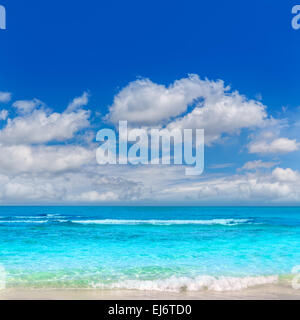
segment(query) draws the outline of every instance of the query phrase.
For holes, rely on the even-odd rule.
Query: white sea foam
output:
[[[39,216],[15,216],[12,218],[19,219],[42,219],[47,217]]]
[[[49,221],[47,220],[0,220],[0,223],[46,223]]]
[[[109,224],[122,225],[137,225],[141,224],[158,225],[231,225],[229,226],[249,223],[252,222],[248,219],[222,219],[200,220],[158,220],[154,219],[150,220],[130,220],[108,219],[104,219],[100,220],[72,220],[73,223],[88,224],[100,224],[105,225]]]
[[[1,219],[6,219],[10,218],[18,220],[19,219],[47,219],[47,217],[45,216],[9,216],[5,217],[1,217],[0,220],[1,222]]]
[[[108,289],[125,289],[130,290],[153,291],[179,292],[182,291],[200,291],[204,290],[221,292],[224,291],[236,291],[245,289],[256,286],[270,284],[274,284],[278,282],[278,275],[268,276],[246,277],[241,278],[235,277],[225,277],[199,276],[194,278],[184,277],[178,277],[172,276],[171,278],[158,280],[124,280],[110,284],[101,284],[103,283],[93,284],[93,288]]]
[[[67,217],[56,214],[48,214],[43,216],[39,215],[35,216],[4,216],[0,217],[0,223],[33,223],[31,224],[38,223],[59,222],[68,222],[68,220],[64,219]]]

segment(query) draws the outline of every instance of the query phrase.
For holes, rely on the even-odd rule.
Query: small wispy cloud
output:
[[[89,94],[88,92],[84,92],[82,95],[82,96],[74,98],[72,101],[68,106],[66,110],[66,112],[73,112],[77,110],[82,107],[87,105],[89,101]]]
[[[8,116],[8,111],[4,109],[0,111],[0,120],[6,120]]]
[[[11,93],[7,92],[1,92],[0,90],[0,103],[6,103],[10,101],[11,99]]]
[[[245,164],[244,165],[240,170],[253,170],[263,168],[268,169],[273,167],[279,163],[273,162],[264,162],[261,160],[256,160],[254,161],[250,161]]]
[[[30,113],[38,107],[40,106],[44,106],[43,102],[37,99],[32,99],[34,100],[20,100],[16,101],[11,105],[15,108],[16,108],[18,113],[24,115],[24,114],[28,114]]]
[[[222,164],[214,164],[207,167],[207,168],[212,169],[223,169],[232,167],[236,164],[232,163],[224,163]]]

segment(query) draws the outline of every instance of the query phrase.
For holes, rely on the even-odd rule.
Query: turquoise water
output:
[[[293,267],[300,264],[300,207],[294,207],[0,207],[0,264],[5,268],[6,278],[6,287],[127,289],[176,291],[181,290],[233,290],[259,284],[272,283],[290,274]]]

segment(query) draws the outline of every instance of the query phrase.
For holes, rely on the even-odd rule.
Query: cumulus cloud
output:
[[[294,178],[300,174],[290,169],[286,169],[276,168],[271,174],[251,173],[234,175],[222,177],[207,177],[200,180],[165,189],[164,192],[166,197],[173,197],[173,200],[177,194],[177,199],[185,197],[191,201],[202,202],[258,202],[262,203],[279,202],[299,202],[300,198],[300,180]]]
[[[30,201],[44,201],[42,202],[53,200],[59,201],[61,198],[61,190],[57,187],[52,184],[48,181],[43,181],[46,182],[42,184],[38,183],[40,181],[34,178],[27,180],[24,184],[24,179],[10,179],[10,181],[0,187],[0,197],[1,199],[9,202],[12,201],[15,203],[21,201],[22,203]]]
[[[61,173],[72,170],[81,170],[83,166],[95,161],[95,153],[91,150],[78,146],[39,146],[17,145],[13,145],[11,146],[0,146],[0,170],[3,174],[40,173]]]
[[[154,83],[148,79],[140,79],[130,83],[115,96],[113,104],[109,109],[109,113],[106,118],[113,123],[116,123],[120,120],[126,120],[133,125],[144,125],[148,126],[153,125],[158,125],[162,122],[168,120],[173,117],[177,116],[186,111],[187,107],[191,104],[198,98],[206,94],[206,91],[212,90],[206,82],[201,80],[196,76],[190,76],[189,78],[178,80],[169,86],[161,85]]]
[[[6,103],[10,101],[11,99],[11,93],[7,92],[1,92],[0,90],[0,103]]]
[[[84,92],[82,95],[82,96],[74,98],[72,101],[68,106],[66,110],[66,112],[73,112],[77,110],[82,107],[87,105],[89,101],[89,96],[88,92]]]
[[[224,202],[246,201],[253,202],[300,201],[300,173],[290,168],[275,168],[278,163],[259,160],[249,161],[237,172],[226,170],[227,174],[222,176],[222,172],[193,177],[185,175],[185,166],[165,166],[161,165],[151,166],[101,166],[96,163],[96,146],[91,142],[95,134],[90,126],[90,111],[83,108],[89,103],[89,94],[86,92],[71,101],[64,112],[53,112],[37,99],[16,101],[12,106],[18,111],[10,119],[4,109],[0,132],[0,203],[37,203],[41,202],[58,203],[72,202],[87,203],[118,202],[168,202],[181,201],[185,203],[192,202]],[[146,78],[131,82],[116,95],[105,119],[115,124],[120,120],[129,120],[129,126],[138,126],[174,129],[195,128],[205,128],[206,143],[211,146],[229,135],[239,134],[244,128],[250,131],[252,141],[247,145],[250,153],[271,154],[280,154],[298,150],[298,141],[280,137],[281,126],[287,122],[272,119],[267,113],[267,108],[259,101],[251,100],[224,85],[223,81],[202,80],[196,75],[191,75],[167,86],[154,83]],[[215,169],[230,168],[231,162],[209,166]]]
[[[279,167],[275,169],[274,169],[272,173],[272,174],[278,181],[293,182],[299,181],[300,183],[300,176],[298,172],[293,170],[289,168],[284,169]]]
[[[11,144],[22,144],[31,143],[38,144],[53,141],[62,141],[73,138],[75,133],[81,129],[89,126],[89,111],[79,110],[77,112],[65,113],[53,113],[43,110],[35,110],[31,114],[24,116],[20,116],[13,119],[8,119],[6,126],[0,131],[0,143]]]
[[[214,203],[225,202],[283,202],[300,201],[300,184],[299,173],[291,169],[276,168],[269,173],[257,171],[253,173],[236,174],[224,176],[204,175],[200,177],[189,177],[184,175],[184,166],[96,166],[93,157],[93,151],[74,149],[65,146],[60,150],[50,147],[45,150],[35,147],[33,152],[22,146],[17,146],[21,149],[15,154],[4,149],[13,163],[6,161],[4,156],[0,158],[0,201],[7,201],[24,202],[28,201],[39,202],[74,202],[91,203],[132,201],[166,202],[210,202]]]
[[[0,202],[12,202],[17,203],[36,202],[40,203],[47,202],[54,203],[79,202],[86,203],[90,202],[92,203],[114,201],[137,201],[143,198],[146,193],[141,183],[129,180],[122,177],[115,176],[111,170],[108,174],[107,168],[100,168],[100,171],[98,167],[91,165],[83,166],[80,169],[61,172],[57,171],[52,172],[49,168],[44,171],[27,172],[15,174],[0,173]]]
[[[248,147],[250,153],[265,154],[282,154],[291,152],[296,151],[299,149],[299,144],[295,139],[293,140],[286,138],[277,138],[277,139],[270,141],[255,141],[250,143]]]
[[[208,146],[220,139],[223,134],[227,134],[232,135],[240,132],[241,129],[248,128],[256,128],[266,125],[267,117],[266,108],[259,102],[252,100],[248,100],[237,92],[230,93],[226,93],[227,89],[221,84],[218,91],[206,97],[203,103],[196,107],[188,114],[174,121],[168,125],[169,129],[179,128],[180,129],[190,129],[205,128],[205,141]]]
[[[154,202],[165,202],[170,203],[174,202],[193,203],[222,203],[226,202],[230,203],[235,202],[263,203],[280,202],[300,202],[300,180],[287,179],[287,177],[279,176],[271,172],[259,172],[221,176],[217,175],[204,175],[200,177],[187,177],[183,175],[184,167],[180,166],[141,166],[133,168],[124,168],[117,166],[111,172],[116,175],[121,175],[127,180],[142,184],[143,196],[139,200]],[[297,175],[299,173],[293,172]],[[290,172],[291,169],[286,171]]]
[[[16,111],[20,114],[26,114],[30,113],[35,109],[41,106],[44,106],[43,102],[37,99],[32,99],[34,100],[19,100],[14,102],[12,106],[18,110]]]
[[[4,109],[0,111],[0,120],[2,120],[2,121],[7,119],[8,115],[8,111]]]
[[[114,99],[114,103],[109,109],[109,113],[105,118],[115,124],[120,120],[127,120],[130,125],[149,126],[161,126],[166,125],[170,129],[176,128],[183,129],[187,128],[192,129],[205,129],[206,141],[209,145],[221,138],[222,134],[233,134],[237,133],[244,128],[253,128],[262,126],[266,124],[267,118],[266,108],[261,102],[247,99],[236,91],[232,92],[229,86],[225,86],[223,80],[216,81],[202,80],[196,75],[190,75],[189,77],[178,80],[168,86],[156,84],[147,79],[138,80],[131,83],[120,91]],[[188,111],[191,106],[192,111]]]
[[[28,100],[19,100],[14,102],[12,106],[17,110],[18,116],[11,119],[7,119],[7,123],[5,125],[0,131],[0,143],[5,144],[41,144],[56,141],[63,141],[73,138],[77,132],[84,128],[87,128],[90,124],[89,119],[91,111],[82,109],[88,102],[88,93],[84,92],[82,96],[76,98],[70,103],[65,111],[61,113],[53,112],[49,109],[47,109],[45,104],[38,99]],[[8,114],[3,110],[3,120],[6,120]]]

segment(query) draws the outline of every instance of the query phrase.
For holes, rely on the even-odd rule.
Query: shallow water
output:
[[[199,291],[205,289],[216,291],[238,290],[258,285],[277,282],[290,277],[291,269],[300,263],[300,207],[295,207],[0,207],[0,263],[5,269],[6,287],[61,288],[131,289],[140,290],[179,291]]]

